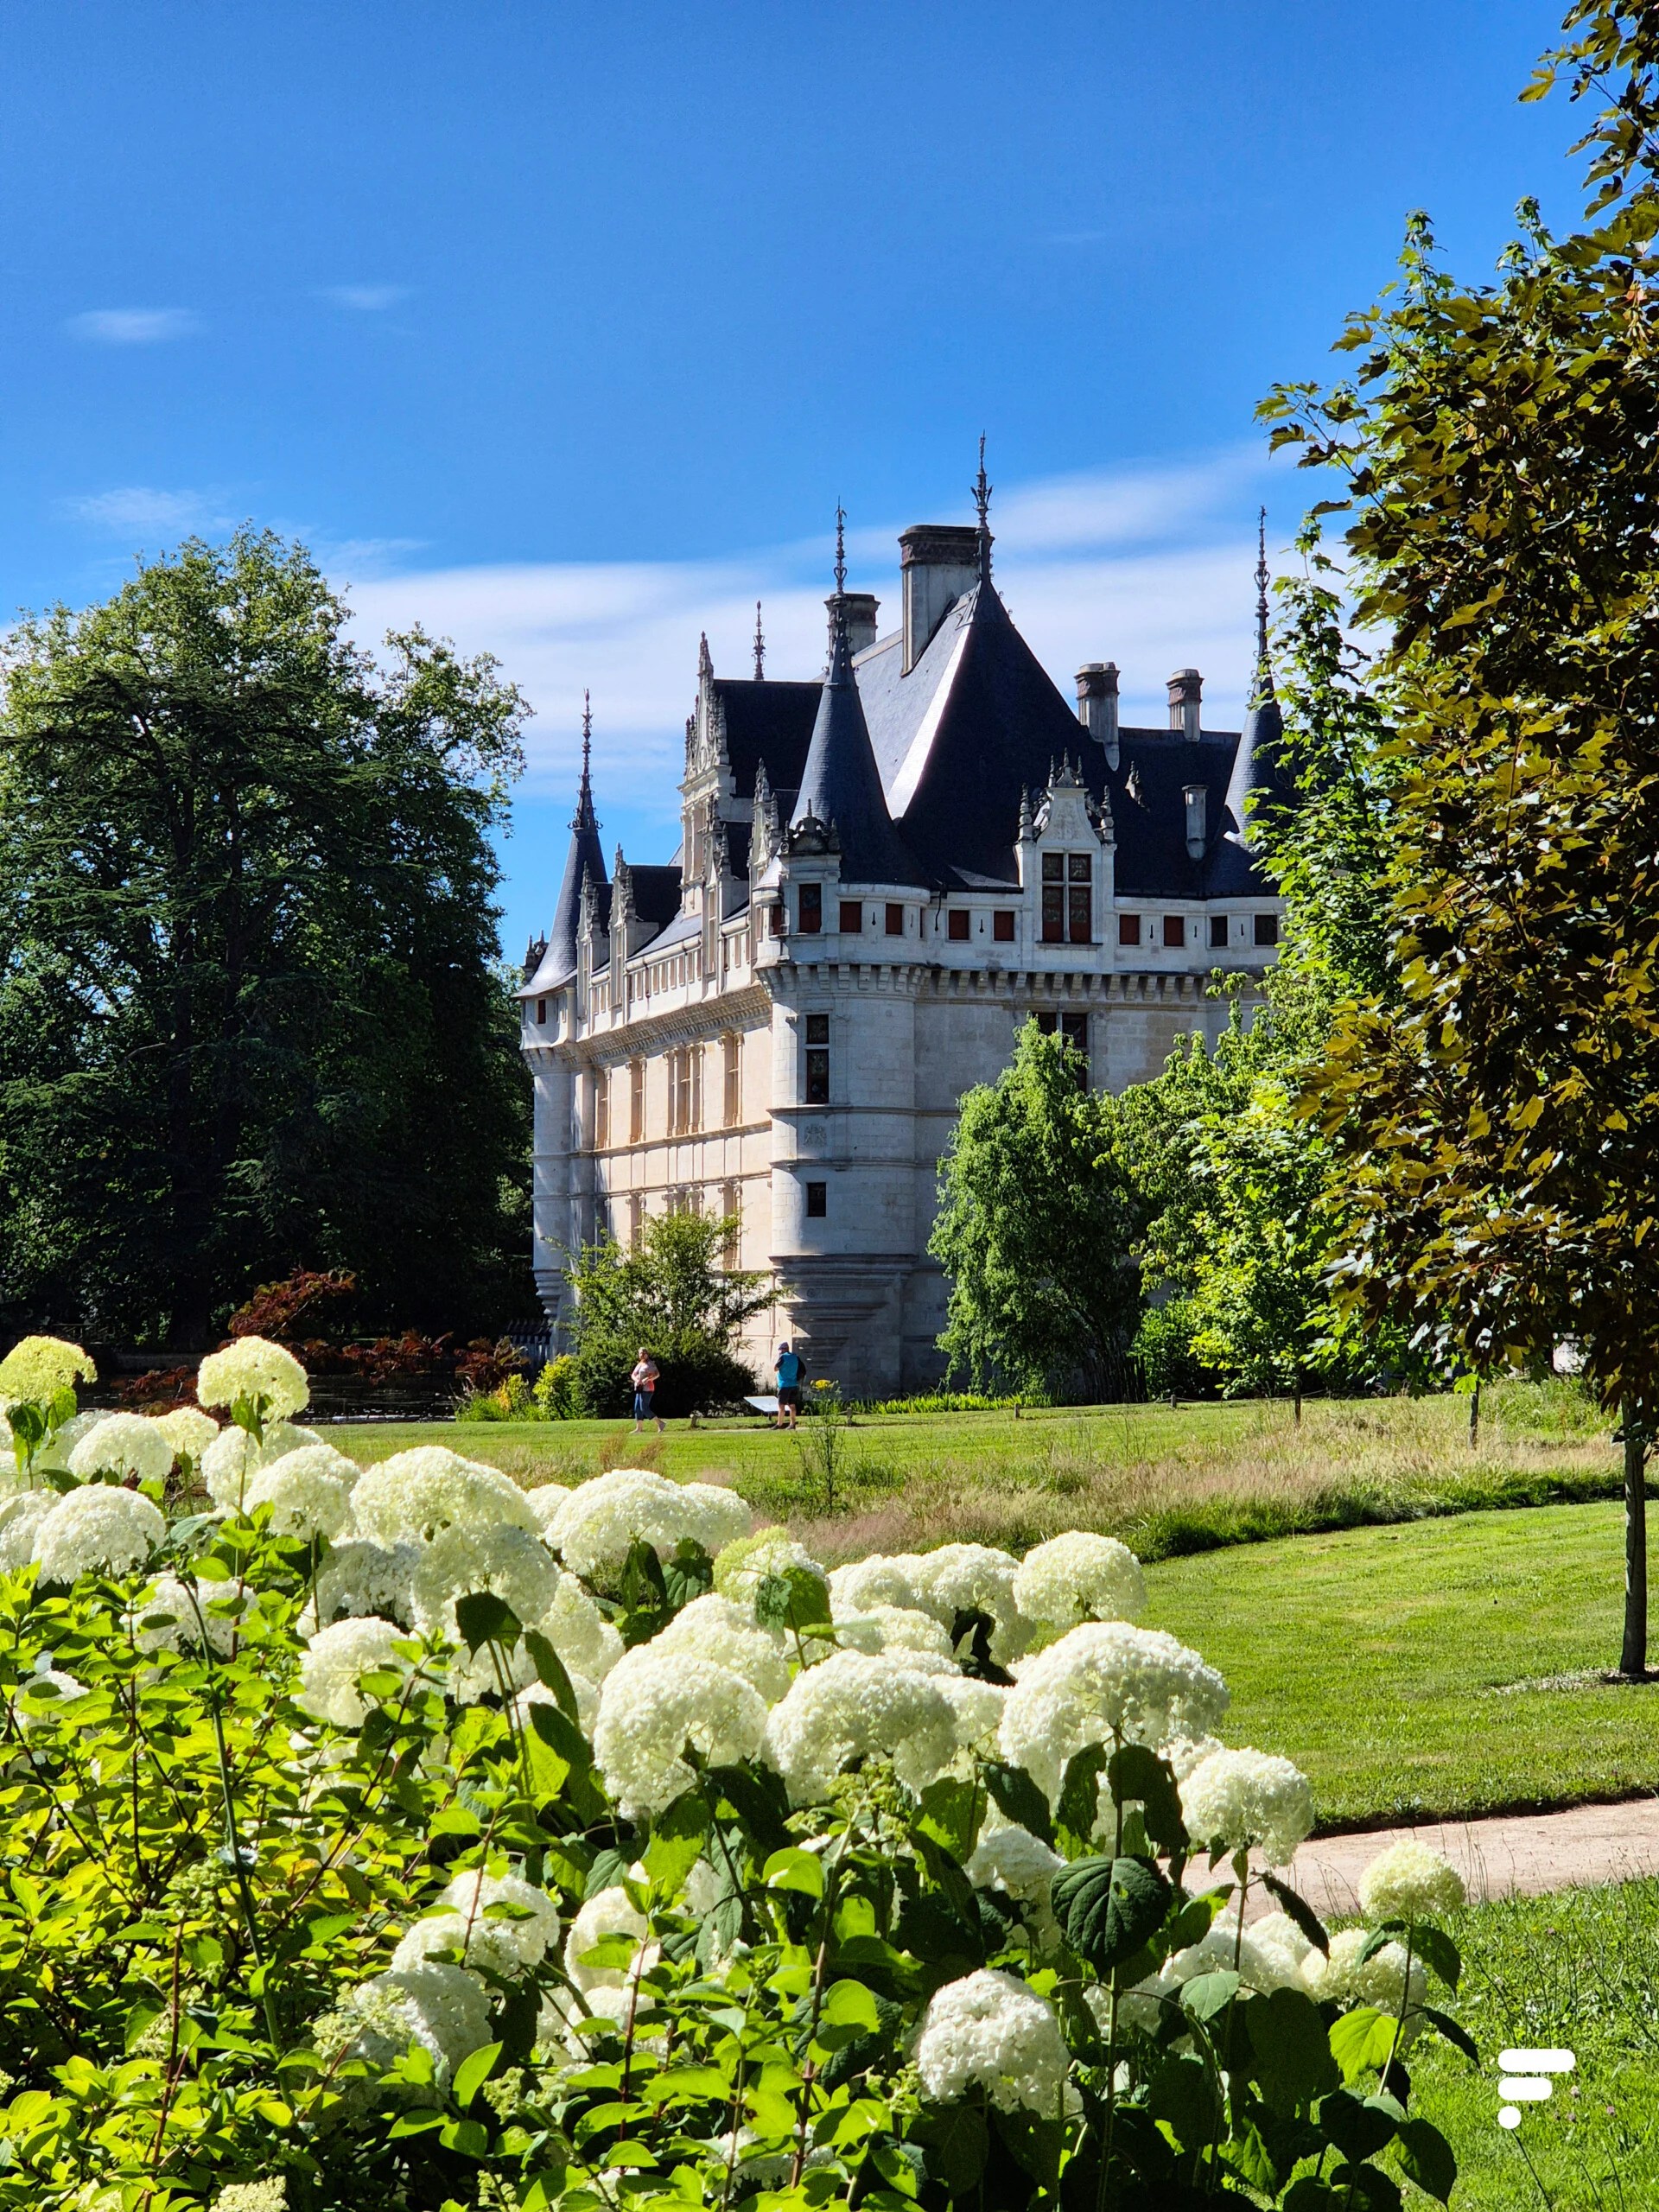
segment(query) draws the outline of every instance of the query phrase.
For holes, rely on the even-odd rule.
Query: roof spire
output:
[[[1270,695],[1272,688],[1268,654],[1268,590],[1269,577],[1265,554],[1265,505],[1258,512],[1258,560],[1254,575],[1257,588],[1256,608],[1256,661],[1253,692],[1255,698]]]
[[[836,511],[836,556],[835,567],[836,591],[838,599],[845,594],[846,569],[844,539],[845,511],[838,500]]]
[[[582,722],[582,752],[577,813],[570,825],[573,830],[597,830],[597,821],[593,801],[590,774],[592,722],[590,692],[585,688]]]
[[[985,467],[985,435],[982,432],[979,438],[979,464],[977,475],[972,488],[978,519],[980,573],[982,580],[988,582],[991,571],[991,535],[988,526],[988,510],[992,487],[987,478]]]
[[[753,642],[753,659],[754,678],[756,682],[764,681],[765,642],[762,624],[761,602],[756,600],[756,619]]]

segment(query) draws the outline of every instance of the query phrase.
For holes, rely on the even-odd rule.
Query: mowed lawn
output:
[[[1601,1678],[1617,1662],[1623,1592],[1623,1515],[1618,1505],[1595,1504],[1459,1516],[1244,1547],[1150,1567],[1147,1624],[1170,1630],[1221,1669],[1233,1692],[1226,1738],[1292,1757],[1313,1779],[1321,1827],[1560,1804],[1659,1788],[1659,1683],[1634,1688]]]

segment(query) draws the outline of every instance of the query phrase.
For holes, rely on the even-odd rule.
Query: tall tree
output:
[[[346,638],[347,610],[302,548],[247,531],[220,548],[195,542],[144,568],[108,602],[25,621],[5,642],[0,711],[0,1285],[15,1321],[48,1308],[96,1331],[200,1344],[256,1282],[301,1265],[351,1267],[381,1318],[443,1325],[494,1320],[523,1295],[528,1105],[512,1002],[497,967],[495,831],[519,754],[523,701],[487,658],[467,661],[417,631],[389,638],[385,670]]]
[[[980,1382],[1062,1395],[1121,1395],[1140,1307],[1139,1270],[1131,1251],[1138,1208],[1121,1153],[1116,1102],[1082,1087],[1080,1058],[1063,1039],[1040,1034],[1033,1021],[1020,1033],[1013,1061],[996,1083],[969,1090],[940,1172],[940,1208],[928,1246],[951,1279],[947,1327],[938,1341],[951,1362]]]
[[[1645,1462],[1659,1402],[1659,15],[1583,0],[1526,96],[1539,97],[1560,74],[1604,104],[1588,134],[1590,201],[1581,229],[1557,240],[1523,203],[1523,235],[1489,283],[1464,286],[1440,264],[1426,218],[1412,222],[1399,290],[1351,322],[1343,343],[1361,356],[1354,379],[1329,391],[1287,386],[1267,403],[1277,440],[1340,480],[1358,616],[1384,639],[1378,665],[1399,748],[1387,841],[1399,991],[1339,1010],[1317,1095],[1326,1129],[1344,1156],[1348,1224],[1341,1270],[1350,1300],[1484,1366],[1507,1357],[1545,1358],[1562,1336],[1578,1339],[1590,1381],[1623,1414],[1628,1516],[1623,1671],[1640,1676],[1646,1659]]]

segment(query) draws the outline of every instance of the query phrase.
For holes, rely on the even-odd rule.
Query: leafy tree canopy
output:
[[[575,1295],[572,1323],[575,1352],[574,1400],[577,1411],[600,1416],[620,1413],[629,1402],[629,1375],[642,1348],[649,1351],[662,1370],[655,1409],[668,1416],[740,1398],[754,1389],[754,1377],[734,1354],[734,1343],[743,1323],[771,1304],[773,1294],[767,1274],[725,1268],[721,1261],[738,1225],[736,1219],[683,1212],[645,1217],[638,1245],[626,1249],[608,1236],[583,1249],[566,1274]]]
[[[512,1001],[498,971],[493,832],[501,825],[525,705],[487,657],[468,661],[418,631],[390,637],[381,667],[346,638],[347,610],[302,548],[247,531],[220,548],[194,541],[139,572],[106,603],[27,620],[5,640],[0,703],[0,1279],[14,1324],[49,1310],[97,1332],[205,1343],[252,1283],[300,1266],[353,1268],[381,1319],[482,1326],[524,1303],[528,1101]]]

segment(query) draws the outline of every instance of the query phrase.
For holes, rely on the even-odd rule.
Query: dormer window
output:
[[[1042,857],[1042,941],[1046,944],[1073,943],[1084,945],[1091,942],[1092,855],[1086,852],[1045,853]]]
[[[970,937],[970,913],[965,907],[950,910],[947,916],[947,937],[950,942],[968,943]]]

